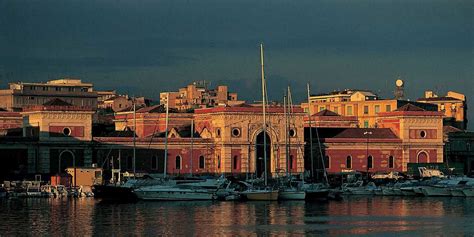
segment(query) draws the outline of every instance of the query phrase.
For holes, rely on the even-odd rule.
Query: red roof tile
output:
[[[325,109],[313,115],[314,116],[340,116],[340,115],[332,111]]]

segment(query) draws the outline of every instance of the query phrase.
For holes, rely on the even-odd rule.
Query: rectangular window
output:
[[[48,89],[48,87],[42,87],[43,92],[44,91],[47,91]]]
[[[320,106],[319,112],[320,111],[321,111],[325,110],[325,106]]]
[[[69,87],[68,90],[69,92],[73,92],[74,90],[74,88],[73,87]]]
[[[366,120],[364,122],[364,128],[368,128],[369,126],[369,122],[370,121]]]
[[[347,106],[346,111],[346,115],[348,116],[352,116],[353,114],[352,106]]]
[[[59,87],[55,87],[56,92],[57,91],[60,91],[62,89]]]
[[[233,164],[232,169],[234,169],[234,170],[238,168],[238,156],[234,156],[233,159]]]
[[[333,112],[335,112],[335,113],[339,114],[339,107],[335,106],[334,108],[333,106]]]
[[[391,105],[386,105],[386,112],[391,112]]]
[[[374,110],[374,111],[376,114],[380,112],[380,105],[375,105]]]
[[[365,105],[367,106],[364,106],[364,113],[365,115],[369,114],[369,106]]]

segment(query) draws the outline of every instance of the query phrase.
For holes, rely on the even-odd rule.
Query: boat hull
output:
[[[463,194],[467,197],[474,197],[474,188],[466,188],[462,190]]]
[[[211,192],[203,190],[184,189],[176,188],[170,188],[172,189],[165,188],[161,189],[145,188],[143,189],[136,189],[134,192],[138,199],[144,200],[155,201],[174,201],[197,200],[211,200],[215,199],[215,195]]]
[[[323,189],[319,190],[308,190],[306,191],[306,195],[305,200],[310,201],[326,200],[328,199],[329,191],[328,189]]]
[[[442,187],[434,187],[428,186],[422,188],[422,191],[425,196],[451,196],[449,189]]]
[[[451,194],[451,196],[456,197],[465,197],[465,193],[464,195],[462,188],[452,188],[449,190]]]
[[[281,200],[305,200],[306,193],[303,191],[280,191],[279,196],[278,198]]]
[[[278,200],[279,194],[280,193],[276,190],[274,191],[246,191],[241,193],[244,199],[251,201],[274,201]]]
[[[135,201],[137,200],[137,196],[133,193],[133,188],[129,187],[116,186],[108,185],[94,185],[92,189],[95,198],[103,199],[104,200],[125,201]]]

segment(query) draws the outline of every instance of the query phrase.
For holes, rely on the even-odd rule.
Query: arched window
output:
[[[389,156],[389,163],[388,161],[389,165],[388,163],[389,168],[394,168],[394,157],[393,156]]]
[[[217,162],[218,164],[217,165],[219,170],[221,167],[221,160],[219,154],[217,157]]]
[[[205,167],[205,160],[204,156],[200,156],[199,159],[199,169],[204,169]]]
[[[423,151],[419,153],[417,157],[418,164],[419,163],[428,163],[428,154],[424,151]]]
[[[231,168],[236,169],[238,168],[238,156],[234,156],[233,159],[233,167]]]
[[[346,161],[346,168],[348,169],[352,169],[352,158],[349,154],[349,156],[347,156]]]
[[[176,156],[175,165],[175,169],[180,170],[181,168],[181,156],[177,155],[179,156]]]
[[[370,154],[367,158],[367,167],[368,169],[372,169],[373,167],[373,158]]]
[[[293,162],[294,158],[293,155],[290,155],[289,160],[289,169],[292,170],[293,168]]]

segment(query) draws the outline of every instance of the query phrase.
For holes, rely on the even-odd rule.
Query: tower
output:
[[[395,83],[396,84],[396,88],[394,92],[395,98],[395,99],[399,100],[404,98],[404,81],[399,78],[398,78]]]

